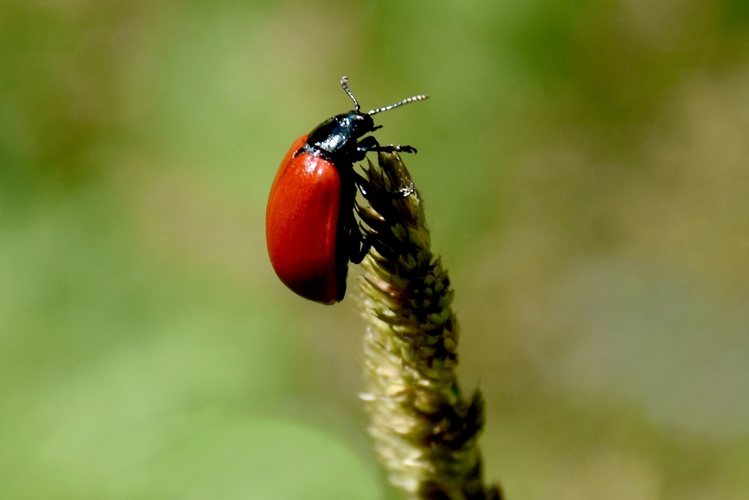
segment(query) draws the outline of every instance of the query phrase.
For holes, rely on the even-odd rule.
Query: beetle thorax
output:
[[[310,133],[307,142],[307,146],[317,150],[332,159],[336,157],[345,157],[354,154],[359,139],[374,129],[374,122],[371,116],[353,111],[337,115],[323,122]]]

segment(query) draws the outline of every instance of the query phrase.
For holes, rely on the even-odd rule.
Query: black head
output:
[[[370,115],[361,113],[357,110],[349,111],[351,112],[335,116],[336,120],[340,126],[349,130],[351,137],[357,139],[379,128],[374,125],[374,120]]]
[[[417,95],[387,106],[371,110],[366,113],[361,113],[359,103],[349,88],[347,82],[347,76],[343,76],[341,83],[343,90],[349,95],[355,106],[354,110],[334,116],[322,123],[309,134],[305,149],[316,154],[320,154],[332,160],[339,159],[348,159],[348,161],[357,161],[364,157],[365,152],[357,151],[358,140],[365,135],[378,129],[381,126],[375,126],[372,116],[378,113],[399,107],[405,104],[426,99],[427,95]]]
[[[351,162],[361,159],[355,154],[359,138],[376,129],[372,117],[352,110],[352,111],[334,116],[317,126],[309,135],[305,147],[307,151],[321,155],[330,160],[349,158]]]

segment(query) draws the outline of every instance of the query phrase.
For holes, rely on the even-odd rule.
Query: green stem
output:
[[[453,294],[447,273],[430,248],[430,235],[425,223],[422,201],[417,190],[408,196],[398,196],[395,192],[413,185],[409,173],[398,154],[379,153],[379,169],[370,164],[369,175],[372,190],[368,194],[369,207],[359,207],[359,216],[370,229],[372,248],[362,264],[365,271],[360,280],[363,315],[368,323],[364,344],[365,366],[367,388],[361,395],[371,420],[369,431],[375,442],[376,453],[388,471],[391,483],[404,491],[409,499],[498,500],[502,497],[497,486],[484,487],[482,475],[482,460],[477,440],[485,420],[483,400],[477,389],[468,401],[462,396],[455,371],[457,363],[458,324],[451,308]]]

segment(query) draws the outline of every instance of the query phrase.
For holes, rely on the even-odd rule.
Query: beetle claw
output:
[[[411,153],[415,154],[417,153],[417,149],[411,146],[406,145],[402,146],[401,145],[397,145],[393,147],[396,152]]]
[[[408,145],[394,145],[382,146],[378,145],[368,149],[370,151],[391,153],[395,152],[402,153],[417,153],[416,148]]]

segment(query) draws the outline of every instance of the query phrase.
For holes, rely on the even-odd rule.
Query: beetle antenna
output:
[[[383,107],[371,110],[367,114],[372,115],[382,112],[390,110],[412,102],[421,101],[426,99],[429,97],[426,95],[417,95],[405,99],[396,103]]]
[[[347,76],[343,76],[341,80],[341,85],[343,89],[348,95],[354,103],[355,105],[355,110],[358,114],[360,111],[360,106],[357,100],[353,94],[350,90],[348,86],[348,78]]]

